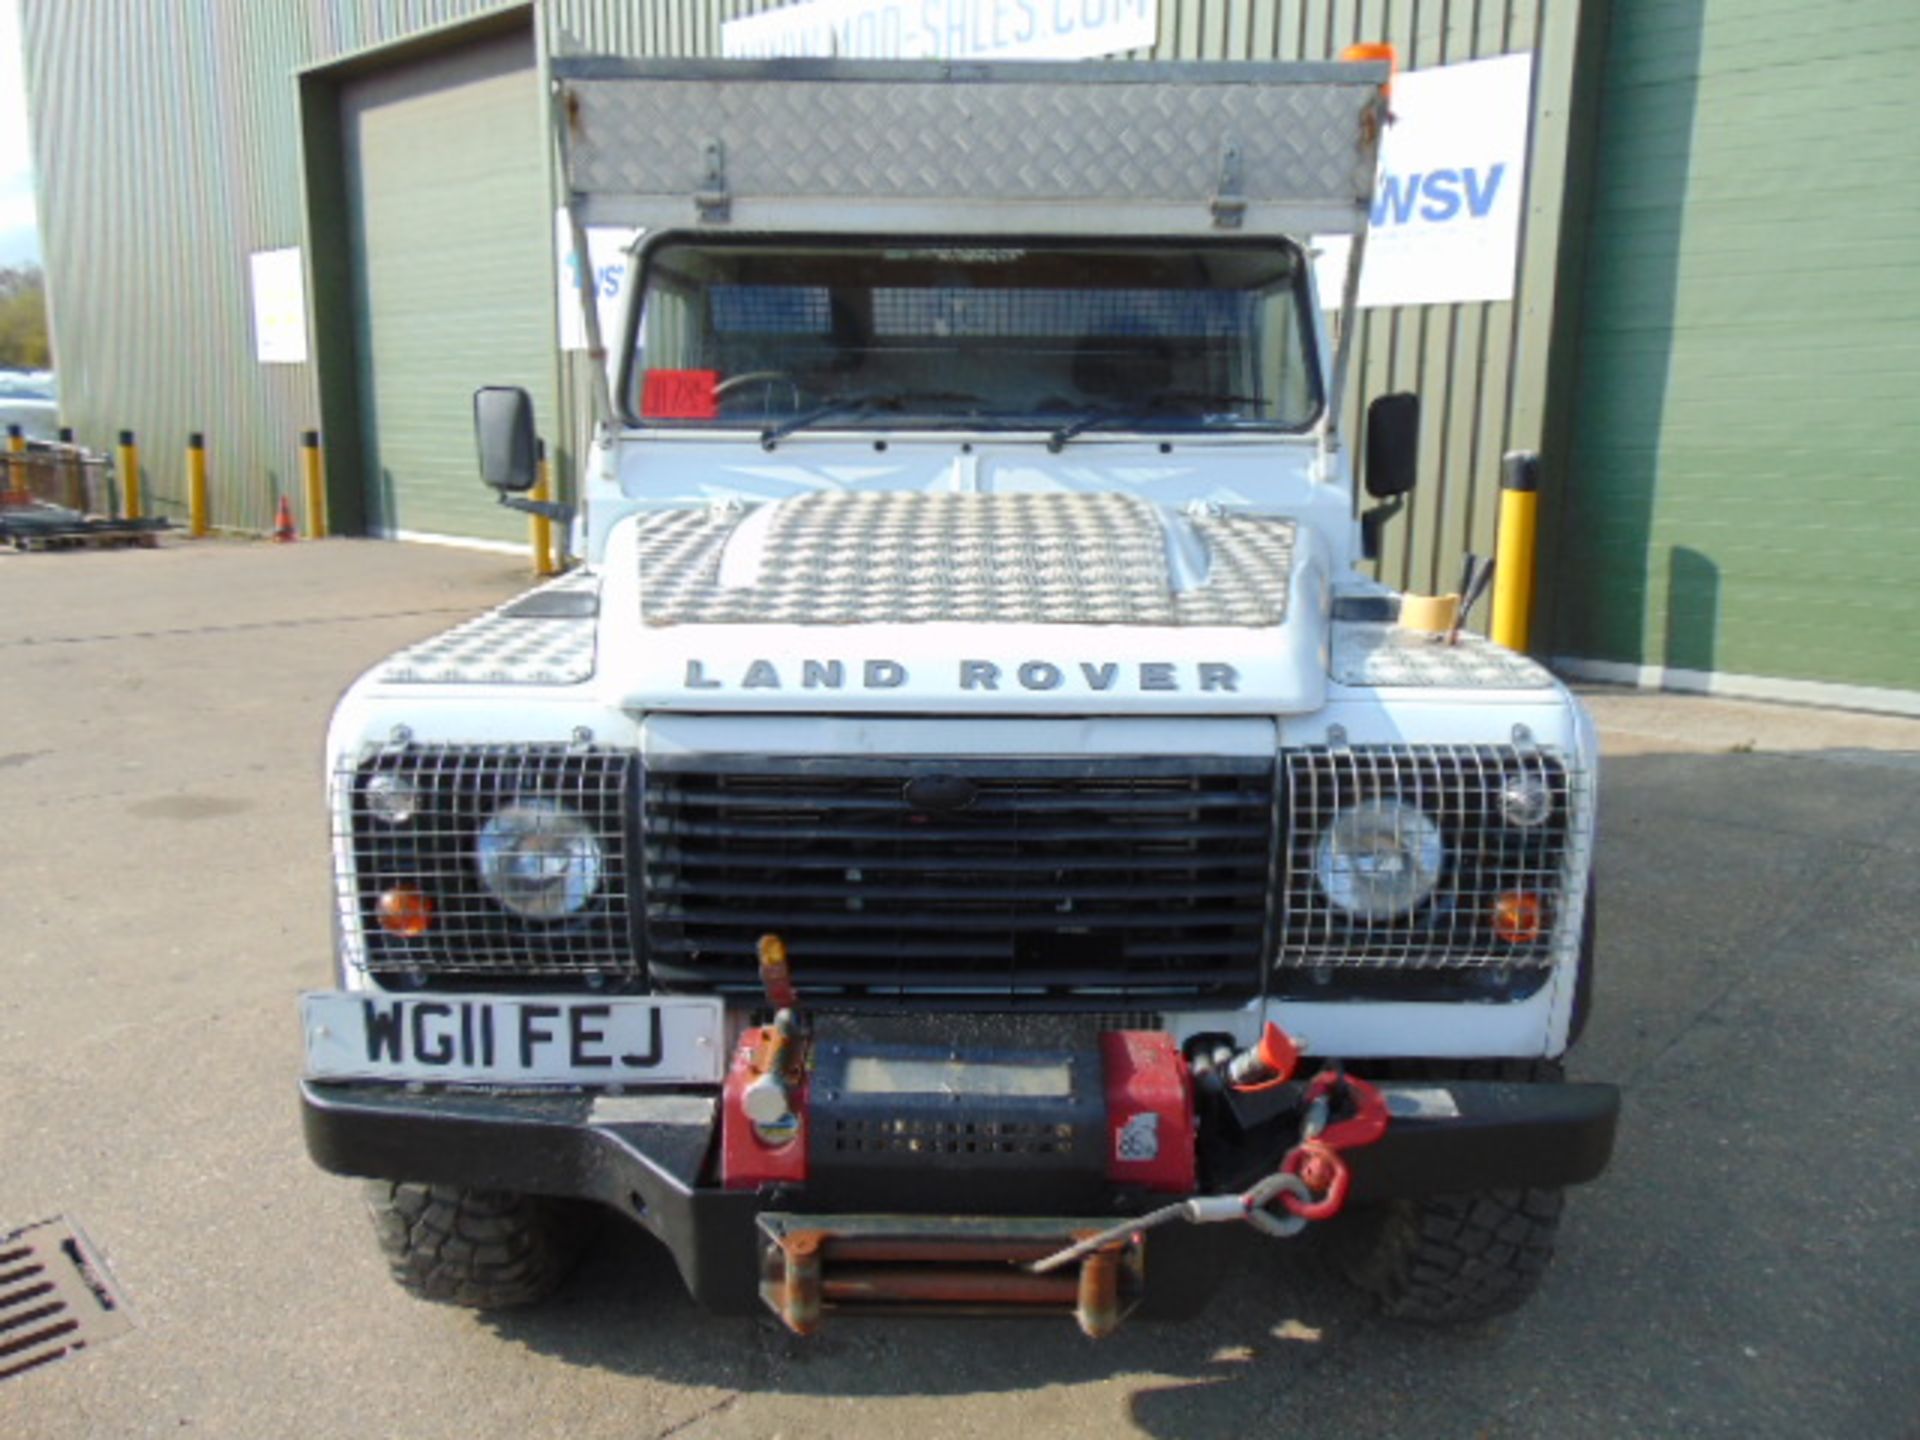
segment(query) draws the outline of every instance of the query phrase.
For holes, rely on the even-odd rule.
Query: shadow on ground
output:
[[[885,1321],[861,1317],[831,1317],[816,1336],[799,1340],[772,1318],[713,1317],[687,1301],[667,1251],[636,1228],[615,1224],[602,1236],[582,1273],[555,1302],[539,1309],[483,1318],[500,1337],[570,1363],[700,1387],[731,1387],[758,1393],[843,1397],[976,1395],[1130,1378],[1129,1418],[1150,1435],[1209,1433],[1245,1404],[1269,1408],[1310,1373],[1327,1366],[1351,1372],[1356,1356],[1379,1355],[1382,1346],[1427,1365],[1473,1364],[1504,1349],[1525,1329],[1522,1317],[1454,1331],[1424,1331],[1394,1326],[1373,1317],[1310,1243],[1266,1241],[1246,1231],[1221,1235],[1225,1281],[1201,1320],[1183,1323],[1135,1321],[1100,1343],[1084,1339],[1069,1319]]]

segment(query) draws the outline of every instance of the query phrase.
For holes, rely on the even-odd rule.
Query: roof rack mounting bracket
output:
[[[1222,146],[1216,189],[1210,203],[1214,227],[1235,230],[1241,226],[1246,211],[1241,148],[1229,138]]]
[[[730,220],[731,199],[726,180],[724,143],[718,137],[707,141],[704,147],[705,177],[701,188],[694,196],[698,218],[702,223],[723,223]]]

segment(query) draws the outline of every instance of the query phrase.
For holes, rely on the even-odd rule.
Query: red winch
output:
[[[975,1156],[980,1162],[1030,1151],[1034,1159],[1063,1160],[1076,1152],[1060,1132],[1073,1127],[1075,1118],[1069,1096],[1045,1091],[1046,1058],[1000,1049],[954,1051],[922,1046],[925,1056],[897,1054],[902,1047],[875,1044],[869,1054],[855,1054],[853,1072],[891,1072],[908,1085],[927,1080],[942,1088],[896,1093],[891,1097],[902,1114],[866,1145],[886,1143],[906,1155]],[[1191,1072],[1172,1036],[1163,1032],[1113,1031],[1097,1036],[1101,1175],[1110,1185],[1163,1194],[1191,1194],[1198,1184],[1195,1098]],[[810,1097],[815,1082],[813,1044],[784,1009],[770,1024],[742,1032],[723,1089],[721,1180],[729,1190],[804,1184],[809,1179]],[[924,1120],[906,1103],[930,1096],[958,1113]],[[1090,1156],[1094,1150],[1082,1140],[1076,1148]]]
[[[1011,1023],[1003,1016],[864,1017],[846,1014],[801,1015],[782,943],[772,935],[760,942],[761,976],[774,1017],[741,1035],[723,1088],[720,1180],[727,1189],[768,1192],[775,1202],[762,1215],[762,1296],[796,1331],[809,1331],[827,1308],[1069,1309],[1089,1334],[1104,1334],[1138,1303],[1144,1287],[1143,1236],[1162,1223],[1242,1220],[1282,1237],[1339,1212],[1351,1184],[1342,1150],[1376,1140],[1386,1127],[1385,1102],[1371,1085],[1331,1067],[1297,1083],[1300,1045],[1274,1024],[1248,1049],[1211,1048],[1202,1064],[1208,1091],[1171,1033],[1102,1029],[1063,1017]],[[1202,1117],[1222,1123],[1223,1087],[1256,1102],[1273,1116],[1255,1141],[1275,1168],[1246,1191],[1200,1195]],[[1149,1204],[1153,1196],[1169,1202],[1115,1224],[1035,1217],[1098,1216]]]

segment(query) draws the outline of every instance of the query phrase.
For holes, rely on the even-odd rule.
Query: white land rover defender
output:
[[[1216,1220],[1287,1236],[1314,1222],[1389,1313],[1427,1321],[1477,1318],[1518,1304],[1542,1275],[1566,1187],[1597,1176],[1611,1152],[1618,1092],[1560,1077],[1590,990],[1596,740],[1579,704],[1539,665],[1469,634],[1435,636],[1401,625],[1401,600],[1358,568],[1382,514],[1360,511],[1338,418],[1343,355],[1317,302],[1307,237],[1363,231],[1385,110],[1383,65],[1051,66],[631,63],[556,61],[555,101],[575,224],[637,227],[635,300],[607,365],[577,520],[581,568],[374,668],[341,701],[329,734],[339,987],[304,999],[306,1139],[321,1167],[372,1179],[375,1226],[397,1280],[420,1296],[486,1307],[532,1301],[562,1278],[593,1212],[618,1211],[668,1245],[691,1292],[718,1310],[769,1306],[802,1333],[832,1310],[1061,1310],[1098,1335],[1132,1312],[1184,1313],[1205,1297]],[[533,478],[533,422],[524,392],[486,389],[476,399],[483,477],[520,508]],[[1390,504],[1413,483],[1414,402],[1388,396],[1369,411],[1366,492]]]

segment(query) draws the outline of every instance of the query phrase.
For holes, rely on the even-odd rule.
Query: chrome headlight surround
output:
[[[1396,798],[1373,798],[1340,809],[1320,837],[1314,851],[1314,874],[1324,896],[1339,909],[1364,920],[1390,920],[1409,914],[1430,897],[1438,886],[1446,861],[1446,848],[1439,826],[1418,807]]]
[[[602,886],[606,858],[589,822],[557,800],[541,797],[524,797],[507,802],[484,822],[475,841],[474,858],[478,873],[490,896],[511,912],[532,920],[562,920],[583,910]]]

